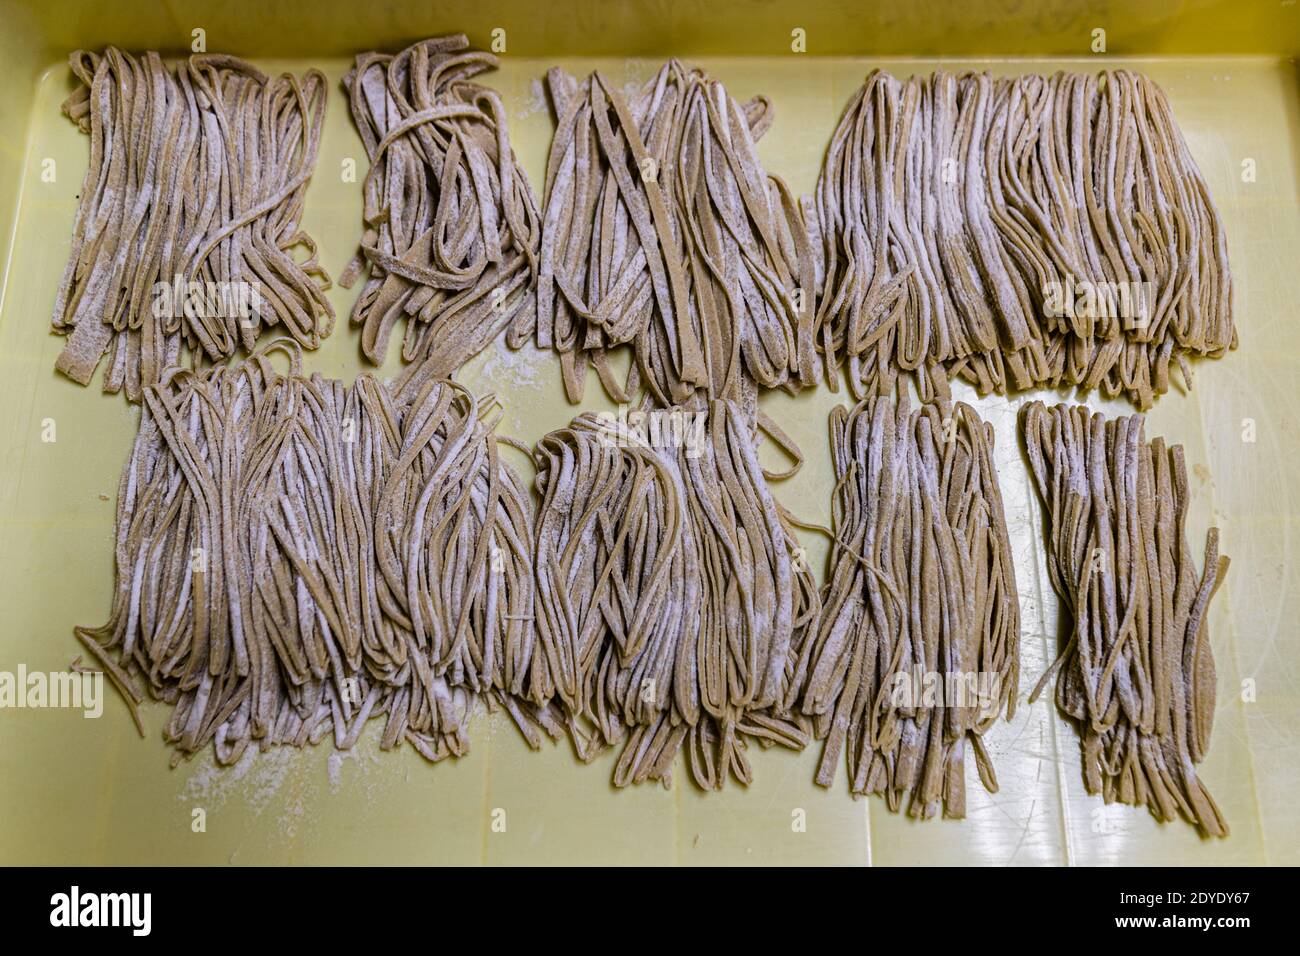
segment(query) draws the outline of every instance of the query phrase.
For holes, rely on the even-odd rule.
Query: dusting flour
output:
[[[233,766],[218,766],[210,753],[203,755],[176,798],[181,803],[204,808],[210,816],[219,812],[233,797],[245,800],[257,819],[269,811],[277,814],[275,832],[283,839],[291,839],[296,835],[306,810],[304,786],[301,774],[293,775],[295,758],[302,756],[291,748],[279,747],[262,754],[257,747],[249,746]]]
[[[536,388],[542,386],[541,362],[545,360],[545,355],[535,348],[527,346],[518,350],[509,349],[502,338],[498,338],[492,347],[485,351],[486,359],[480,367],[477,377],[485,386],[493,390],[521,388]]]
[[[543,84],[540,79],[533,79],[530,85],[528,101],[523,108],[517,111],[516,118],[523,119],[547,110],[547,98]]]

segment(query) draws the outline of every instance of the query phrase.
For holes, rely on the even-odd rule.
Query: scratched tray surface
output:
[[[1077,738],[1047,697],[1030,707],[1025,696],[1055,655],[1059,609],[1043,565],[1042,521],[1014,431],[1021,399],[978,399],[958,388],[996,428],[998,468],[1014,547],[1023,623],[1020,704],[1015,719],[987,735],[1001,787],[987,795],[969,767],[967,820],[919,823],[848,795],[843,768],[829,791],[811,784],[820,749],[756,753],[753,786],[703,795],[680,772],[673,788],[611,789],[612,755],[582,767],[563,743],[531,754],[503,714],[477,717],[467,758],[430,767],[411,750],[381,754],[375,726],[352,752],[276,750],[221,772],[206,754],[170,771],[162,705],[146,707],[147,739],[137,737],[122,703],[110,695],[98,720],[65,710],[8,710],[0,714],[0,862],[96,863],[561,862],[712,863],[1296,863],[1300,817],[1289,794],[1300,779],[1296,542],[1298,404],[1293,383],[1300,342],[1295,312],[1300,296],[1300,113],[1295,65],[1267,58],[1108,60],[1145,71],[1163,85],[1227,223],[1242,349],[1220,362],[1199,364],[1194,392],[1163,397],[1149,417],[1148,432],[1186,445],[1193,496],[1188,531],[1195,554],[1210,523],[1219,525],[1233,567],[1209,615],[1220,683],[1212,748],[1201,773],[1233,828],[1228,840],[1202,842],[1189,824],[1157,825],[1143,810],[1103,804],[1083,791]],[[22,141],[20,199],[0,307],[0,436],[5,463],[0,470],[0,670],[62,670],[76,654],[72,625],[102,623],[110,607],[114,497],[139,414],[118,398],[79,388],[51,371],[62,340],[47,333],[53,295],[68,253],[72,220],[87,159],[88,141],[58,110],[72,85],[65,65],[53,63],[37,84]],[[775,105],[775,123],[758,148],[766,165],[800,193],[811,191],[831,131],[847,98],[874,65],[904,73],[979,66],[1003,73],[1096,68],[1096,61],[908,62],[783,57],[700,59],[741,100],[763,91]],[[266,69],[323,68],[332,80],[324,140],[303,218],[333,276],[353,254],[360,230],[360,186],[343,178],[346,159],[367,166],[338,84],[347,63],[260,61]],[[501,431],[531,442],[577,413],[563,398],[556,361],[535,351],[514,352],[493,346],[461,375],[471,388],[498,392],[507,408]],[[826,416],[844,398],[823,388],[796,398],[768,394],[764,406],[801,444],[809,460],[801,474],[776,486],[777,496],[805,519],[828,522],[832,486]],[[512,59],[485,80],[505,95],[515,147],[539,195],[552,121],[540,81],[554,60]],[[341,324],[306,368],[347,379],[363,369],[356,332],[346,324],[354,293],[336,288],[329,293]],[[621,85],[651,76],[656,61],[569,59],[557,62],[576,74],[599,68]],[[813,535],[804,541],[816,568],[823,568],[825,543]],[[592,384],[585,408],[611,408]],[[1121,403],[1093,402],[1110,413],[1131,411]],[[195,810],[204,810],[205,831],[194,833]],[[52,420],[56,441],[40,440]]]

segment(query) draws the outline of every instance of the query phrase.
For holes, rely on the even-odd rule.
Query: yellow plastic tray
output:
[[[598,67],[620,84],[645,80],[666,55],[686,55],[725,81],[734,96],[770,95],[777,120],[759,147],[764,163],[799,192],[810,191],[841,107],[872,66],[908,72],[977,66],[1004,73],[1127,66],[1146,71],[1164,87],[1227,223],[1242,349],[1220,362],[1200,364],[1193,393],[1166,395],[1149,416],[1148,431],[1186,445],[1194,498],[1188,526],[1194,552],[1212,522],[1234,564],[1209,619],[1219,670],[1219,703],[1211,753],[1201,772],[1233,828],[1229,839],[1206,843],[1186,824],[1159,826],[1141,809],[1105,805],[1083,792],[1077,738],[1046,699],[1028,707],[1023,698],[1055,654],[1058,609],[1043,566],[1041,519],[1014,431],[1020,399],[976,401],[997,430],[999,471],[1014,542],[1023,617],[1021,710],[988,736],[1002,790],[989,796],[971,774],[967,820],[918,823],[848,794],[843,772],[830,791],[812,785],[817,750],[757,754],[754,785],[703,795],[680,772],[674,788],[611,789],[612,756],[582,767],[564,744],[531,754],[503,715],[477,719],[468,757],[430,767],[411,750],[380,754],[374,727],[353,752],[277,750],[221,773],[207,754],[169,771],[161,705],[146,708],[149,737],[141,740],[111,692],[100,720],[61,710],[0,710],[0,863],[644,863],[915,864],[1298,863],[1300,814],[1291,795],[1300,778],[1300,589],[1298,524],[1300,303],[1300,17],[1295,3],[1043,3],[1007,20],[997,2],[909,2],[872,10],[850,2],[741,3],[414,3],[0,2],[0,271],[0,670],[62,670],[77,653],[71,626],[102,623],[110,606],[114,494],[139,415],[120,398],[81,388],[52,372],[62,341],[48,327],[88,153],[87,140],[58,110],[71,87],[67,51],[110,44],[182,54],[201,27],[209,49],[255,57],[265,70],[321,68],[338,84],[352,53],[460,30],[485,47],[497,26],[507,31],[502,70],[485,78],[505,96],[514,146],[539,193],[552,122],[540,80],[555,63],[581,74]],[[334,276],[353,253],[360,232],[361,191],[339,175],[345,158],[367,164],[337,84],[304,220]],[[532,442],[577,412],[564,402],[556,363],[538,352],[515,353],[493,347],[461,375],[474,390],[496,390],[507,405],[502,431]],[[831,498],[826,414],[843,397],[823,389],[797,398],[765,396],[765,407],[802,444],[810,463],[776,492],[799,515],[826,522]],[[347,318],[354,294],[332,290],[341,325],[306,368],[349,379],[366,368]],[[1093,29],[1107,30],[1107,54],[1089,52]],[[792,29],[805,29],[809,53],[790,52]],[[193,809],[206,810],[206,833],[191,832]],[[812,536],[805,542],[818,569],[825,545]],[[610,408],[592,382],[586,407]],[[55,420],[57,442],[40,441],[44,420]],[[1243,442],[1243,420],[1253,419],[1256,441]],[[806,833],[791,826],[797,809],[806,811]],[[492,829],[494,810],[505,810],[505,832]],[[1242,181],[1244,161],[1254,160],[1255,181]],[[1093,403],[1114,413],[1131,411],[1123,403]]]

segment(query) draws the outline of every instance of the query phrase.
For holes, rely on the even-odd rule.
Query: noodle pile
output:
[[[1209,748],[1215,704],[1215,668],[1205,620],[1208,603],[1226,572],[1228,559],[1218,555],[1218,530],[1209,529],[1202,571],[1198,573],[1183,533],[1189,497],[1182,446],[1167,447],[1161,438],[1146,442],[1142,414],[1108,420],[1081,406],[1051,408],[1035,401],[1023,410],[1024,434],[1035,482],[1048,514],[1048,566],[1052,583],[1072,621],[1070,638],[1034,693],[1035,697],[1055,673],[1057,708],[1075,720],[1081,735],[1085,787],[1109,801],[1144,806],[1161,822],[1184,816],[1205,835],[1226,836],[1227,824],[1195,770]]]
[[[352,322],[362,327],[362,351],[371,362],[382,365],[394,325],[406,319],[402,356],[407,363],[430,363],[429,374],[446,378],[495,339],[507,326],[532,325],[540,223],[533,191],[511,148],[507,132],[505,109],[498,94],[470,79],[498,65],[493,55],[469,49],[465,36],[450,36],[418,42],[397,54],[362,53],[344,79],[354,120],[371,163],[363,184],[365,229],[360,251],[339,282],[349,289],[367,262],[370,274],[352,311]]]
[[[669,783],[674,756],[685,746],[691,776],[704,789],[719,789],[731,775],[746,785],[752,776],[745,752],[749,741],[800,748],[808,742],[807,722],[792,712],[799,690],[794,670],[807,629],[820,607],[815,586],[779,508],[762,478],[750,416],[728,400],[699,401],[686,408],[651,411],[641,426],[586,412],[542,440],[536,451],[540,497],[536,545],[538,642],[551,663],[555,695],[581,760],[589,760],[609,746],[623,745],[613,777],[618,787],[651,779]]]
[[[175,368],[145,392],[141,425],[117,495],[116,581],[111,618],[102,628],[76,631],[138,714],[139,685],[174,706],[165,734],[180,759],[212,743],[218,763],[233,763],[249,745],[313,744],[332,732],[337,747],[350,748],[369,718],[386,717],[381,746],[387,749],[407,741],[432,762],[467,750],[466,722],[477,698],[502,703],[514,714],[532,710],[546,674],[534,666],[532,524],[527,489],[499,458],[488,410],[457,385],[426,379],[395,395],[368,375],[351,385],[299,373],[296,346],[279,339],[266,348],[291,351],[292,374],[278,375],[262,350],[233,371],[220,366],[199,374]]]
[[[741,399],[746,378],[764,387],[813,385],[816,375],[812,301],[813,257],[798,205],[781,180],[763,172],[754,145],[772,122],[771,106],[764,98],[738,105],[719,82],[672,59],[630,99],[597,72],[580,82],[557,68],[547,75],[558,123],[547,165],[536,327],[537,345],[559,351],[569,401],[581,401],[588,364],[595,368],[606,391],[619,402],[634,400],[643,385],[662,406],[685,402],[698,388],[706,398]],[[616,381],[608,366],[608,350],[630,342],[634,358],[627,382]]]
[[[241,348],[251,352],[263,325],[280,325],[299,345],[313,350],[333,328],[333,311],[324,295],[330,280],[317,262],[315,242],[299,229],[305,190],[317,157],[326,101],[326,83],[320,71],[267,77],[245,61],[222,55],[196,55],[171,70],[154,51],[136,57],[110,46],[102,55],[80,50],[70,57],[71,68],[82,84],[63,104],[63,111],[91,136],[91,154],[75,218],[72,248],[53,311],[53,330],[69,337],[55,368],[86,386],[105,353],[111,357],[103,389],[135,400],[178,360],[184,343],[196,364],[224,361]],[[294,257],[297,246],[308,250],[305,262]]]
[[[898,401],[886,396],[868,398],[851,409],[837,406],[831,417],[832,453],[837,479],[836,536],[820,621],[806,647],[799,671],[807,676],[801,711],[816,717],[818,735],[827,737],[816,782],[829,787],[842,749],[846,753],[852,793],[883,794],[894,811],[910,791],[909,813],[921,817],[965,815],[965,753],[969,742],[984,787],[996,793],[996,776],[982,737],[1005,709],[1008,720],[1014,713],[1019,671],[1019,604],[1009,542],[993,458],[994,433],[967,404],[942,409],[929,403],[912,412],[905,395]]]
[[[1144,409],[1169,388],[1172,363],[1190,386],[1189,356],[1220,356],[1236,345],[1224,227],[1161,89],[1142,75],[1117,69],[1094,75],[1063,73],[995,79],[985,73],[936,74],[901,81],[877,70],[866,79],[835,131],[817,187],[817,230],[822,237],[817,325],[832,387],[842,358],[853,394],[890,393],[896,373],[938,365],[984,392],[1070,386],[1126,397]]]
[[[409,743],[431,762],[466,753],[468,720],[478,705],[505,708],[532,747],[567,734],[584,762],[616,747],[615,786],[670,780],[679,751],[700,788],[751,782],[749,746],[825,744],[815,782],[829,787],[843,753],[851,788],[918,817],[964,817],[967,747],[989,792],[999,786],[983,737],[1017,703],[1020,607],[989,425],[947,393],[951,377],[988,392],[1071,385],[1149,406],[1193,356],[1220,356],[1236,345],[1223,226],[1160,89],[1131,71],[993,79],[989,74],[870,75],[836,129],[809,213],[758,162],[755,144],[773,121],[766,99],[737,104],[718,81],[673,59],[630,96],[599,75],[547,74],[558,123],[546,169],[544,214],[511,148],[501,97],[471,80],[498,62],[452,35],[358,58],[343,82],[370,164],[364,183],[365,234],[341,284],[369,273],[352,312],[367,359],[382,364],[395,324],[404,318],[403,373],[394,383],[303,376],[299,358],[333,327],[313,241],[297,228],[326,105],[323,75],[267,77],[235,57],[199,55],[170,70],[156,54],[74,53],[80,88],[63,108],[91,136],[91,156],[53,326],[69,338],[56,367],[84,386],[108,352],[104,389],[144,401],[139,432],[118,488],[115,585],[109,622],[76,634],[137,713],[147,694],[173,705],[165,733],[177,762],[211,745],[223,765],[255,746],[356,743],[368,719],[383,718],[382,748]],[[1181,447],[1145,441],[1142,415],[1115,419],[1035,402],[1023,411],[1024,442],[1048,517],[1050,578],[1072,620],[1071,637],[1031,698],[1055,675],[1057,706],[1080,726],[1086,789],[1223,836],[1228,826],[1195,772],[1208,749],[1216,692],[1205,610],[1227,567],[1212,528],[1200,574],[1183,539],[1188,493]],[[772,496],[757,449],[761,430],[803,461],[790,439],[757,410],[759,389],[815,386],[819,350],[832,389],[842,364],[858,404],[830,416],[836,485],[829,580],[819,593],[792,530],[800,524]],[[532,448],[539,503],[499,455],[494,397],[480,401],[448,378],[500,335],[558,351],[567,398],[581,401],[589,365],[614,400],[639,403],[634,421],[585,412]],[[160,311],[158,283],[256,286],[262,303],[251,319],[205,307]],[[629,345],[628,377],[616,380],[608,354]],[[258,348],[260,326],[279,323],[290,335]],[[913,409],[899,373],[915,373],[923,404]],[[241,348],[252,356],[236,369],[221,364]],[[193,370],[177,368],[182,343],[193,353]],[[289,355],[289,375],[271,366],[274,351]]]

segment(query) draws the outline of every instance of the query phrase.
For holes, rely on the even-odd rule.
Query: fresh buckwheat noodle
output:
[[[536,331],[538,346],[559,351],[569,401],[581,400],[588,364],[595,369],[606,391],[618,401],[631,401],[644,385],[661,406],[684,402],[700,389],[706,398],[739,399],[749,380],[763,387],[812,385],[815,379],[812,252],[799,207],[782,181],[762,171],[754,144],[772,122],[772,110],[765,98],[738,105],[718,81],[673,59],[630,97],[597,72],[580,82],[557,68],[547,75],[558,124],[547,165]],[[609,350],[630,343],[634,359],[626,382],[617,381],[608,365]]]
[[[85,386],[104,355],[110,356],[103,388],[137,401],[179,358],[184,344],[195,366],[225,361],[239,350],[252,352],[263,327],[279,325],[302,347],[314,350],[333,327],[333,311],[324,294],[330,280],[317,261],[315,242],[299,228],[305,191],[318,153],[326,100],[326,82],[319,71],[270,77],[231,55],[198,54],[170,69],[154,51],[137,57],[110,46],[102,55],[80,50],[70,57],[71,68],[82,85],[64,102],[63,111],[91,136],[91,153],[74,224],[72,247],[53,311],[53,328],[68,339],[55,368]],[[308,251],[304,262],[294,256],[300,247]]]
[[[536,726],[547,726],[550,676],[533,640],[533,521],[526,488],[498,455],[492,410],[458,385],[429,378],[409,381],[400,395],[365,374],[352,385],[300,373],[297,345],[277,339],[236,369],[171,370],[146,390],[139,434],[118,488],[116,581],[111,618],[102,628],[76,631],[135,710],[146,692],[174,707],[165,732],[178,760],[212,744],[219,763],[236,762],[246,747],[314,743],[332,733],[337,748],[351,747],[369,718],[384,716],[383,749],[408,742],[431,761],[466,752],[466,719],[477,699],[504,705],[536,745]],[[291,371],[280,375],[267,358],[276,349],[290,353]]]
[[[1145,807],[1161,822],[1183,816],[1208,836],[1227,836],[1228,826],[1194,768],[1208,752],[1215,706],[1215,666],[1205,618],[1209,602],[1227,572],[1228,558],[1219,556],[1217,527],[1208,531],[1202,570],[1198,573],[1183,533],[1189,498],[1182,446],[1167,447],[1160,437],[1147,443],[1142,414],[1109,419],[1082,406],[1047,407],[1036,401],[1022,411],[1023,432],[1034,480],[1046,511],[1048,564],[1052,584],[1072,622],[1058,659],[1040,681],[1031,701],[1055,675],[1057,707],[1074,721],[1080,732],[1085,786],[1110,801]]]
[[[354,121],[371,163],[364,180],[365,228],[360,250],[339,282],[349,288],[367,264],[369,275],[352,310],[352,321],[362,327],[362,351],[372,363],[383,364],[394,325],[405,319],[404,362],[430,364],[429,375],[448,377],[507,329],[532,324],[540,219],[532,189],[510,146],[504,105],[498,93],[470,80],[498,65],[493,55],[469,49],[465,36],[448,36],[419,42],[394,55],[370,52],[359,56],[344,80]]]
[[[817,188],[813,232],[821,236],[817,326],[829,382],[835,388],[841,361],[854,395],[891,392],[896,374],[936,365],[986,392],[1069,386],[1125,397],[1144,409],[1169,388],[1172,364],[1190,387],[1190,356],[1220,357],[1236,344],[1224,226],[1160,87],[1140,74],[1115,69],[1094,75],[1067,73],[1000,78],[984,73],[937,73],[902,80],[874,71],[849,104],[832,139]]]
[[[909,813],[920,817],[965,815],[965,758],[968,743],[985,788],[997,791],[996,774],[982,739],[1004,709],[1009,720],[1014,713],[1019,671],[1019,610],[1015,574],[993,458],[993,431],[969,405],[926,404],[912,411],[904,393],[900,400],[885,396],[867,398],[852,408],[837,407],[831,416],[832,454],[837,478],[835,536],[820,620],[803,650],[796,679],[805,683],[801,711],[816,719],[818,735],[827,737],[816,782],[829,787],[842,750],[847,758],[850,787],[854,794],[883,794],[893,811],[910,792]]]

